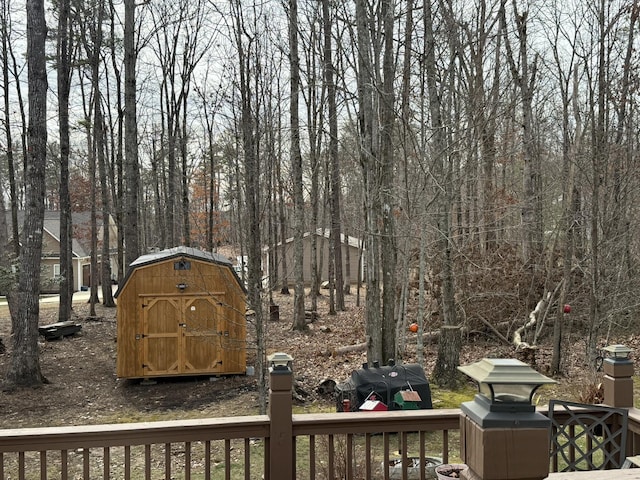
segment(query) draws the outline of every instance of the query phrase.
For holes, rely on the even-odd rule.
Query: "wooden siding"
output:
[[[134,268],[118,295],[117,328],[117,375],[123,378],[207,374],[244,374],[246,370],[246,344],[245,295],[230,266],[187,258],[191,269],[176,269],[173,265],[181,259],[173,257]]]

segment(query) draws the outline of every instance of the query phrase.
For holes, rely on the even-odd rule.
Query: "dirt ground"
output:
[[[137,380],[125,380],[116,378],[116,310],[96,305],[97,318],[88,319],[89,306],[83,302],[74,304],[75,319],[83,326],[78,334],[47,342],[40,336],[40,364],[48,383],[37,389],[23,389],[13,392],[0,392],[0,428],[107,423],[254,414],[259,410],[255,376],[210,377],[206,376],[159,379],[154,384],[146,385]],[[316,387],[328,376],[342,382],[362,363],[363,353],[355,353],[332,359],[326,356],[328,346],[363,341],[362,309],[351,305],[348,311],[331,317],[326,314],[328,300],[320,298],[319,319],[311,325],[308,333],[291,332],[291,307],[294,297],[277,295],[281,314],[279,321],[269,321],[267,325],[268,352],[285,351],[294,357],[294,368],[301,395],[299,403],[316,410],[329,409],[335,405],[333,398],[317,394]],[[7,307],[0,307],[0,337],[10,350],[10,319]],[[57,304],[41,304],[41,325],[57,322]],[[9,351],[0,355],[0,371],[4,374],[9,357]],[[249,366],[254,356],[255,345],[248,345]]]
[[[255,414],[259,411],[255,376],[207,377],[193,377],[162,379],[150,385],[135,381],[118,379],[115,374],[116,354],[116,310],[97,306],[98,318],[88,319],[88,305],[82,301],[74,306],[75,315],[83,327],[80,333],[60,340],[46,341],[41,337],[41,367],[48,383],[37,389],[24,389],[10,393],[0,391],[0,428],[4,428],[111,423]],[[334,397],[317,393],[317,388],[324,379],[333,379],[340,383],[348,378],[352,370],[359,369],[366,356],[360,351],[337,355],[330,353],[337,348],[364,342],[364,308],[356,305],[356,294],[347,296],[347,311],[334,316],[328,315],[328,301],[326,295],[319,299],[318,318],[307,333],[293,332],[290,327],[293,296],[275,295],[275,302],[280,305],[280,321],[267,321],[267,340],[269,352],[282,351],[294,356],[294,371],[299,393],[298,406],[313,411],[332,411],[335,406]],[[461,364],[472,362],[486,356],[509,356],[510,347],[479,339],[463,349]],[[578,361],[572,371],[584,373],[568,376],[552,394],[557,394],[559,389],[576,392],[585,391],[599,379],[588,376]],[[10,349],[10,321],[7,307],[0,307],[0,337]],[[56,322],[57,304],[42,304],[41,325]],[[436,345],[425,345],[425,369],[428,375],[435,361]],[[415,334],[409,334],[405,362],[415,361]],[[0,371],[3,376],[10,353],[0,354]],[[542,348],[538,355],[541,365],[547,361],[550,354]],[[249,357],[253,357],[254,345],[248,345]]]

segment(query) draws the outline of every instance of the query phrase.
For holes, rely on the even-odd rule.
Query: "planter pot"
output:
[[[438,480],[452,480],[450,479],[460,478],[461,472],[467,469],[467,465],[463,464],[443,464],[435,467],[435,472]]]
[[[435,467],[442,464],[442,459],[434,457],[425,457],[424,462],[425,478],[430,479],[436,479]],[[407,473],[407,480],[420,480],[420,465],[419,458],[415,457],[406,458],[408,462]],[[402,459],[394,459],[389,461],[389,480],[402,480]]]

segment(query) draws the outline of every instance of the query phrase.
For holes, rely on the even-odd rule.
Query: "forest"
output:
[[[68,319],[73,291],[70,279],[71,211],[92,212],[92,272],[111,249],[118,249],[118,278],[140,254],[184,244],[212,252],[232,244],[248,259],[245,278],[258,344],[271,291],[294,289],[293,329],[305,329],[305,309],[312,309],[320,288],[315,275],[307,296],[302,282],[303,235],[319,228],[331,231],[329,296],[333,310],[341,310],[356,281],[364,287],[368,360],[399,359],[402,333],[413,322],[419,334],[439,329],[440,342],[434,378],[445,385],[454,382],[464,332],[477,331],[527,351],[543,340],[554,343],[551,373],[561,373],[569,349],[582,349],[587,364],[617,332],[635,333],[640,287],[638,280],[640,236],[638,155],[639,3],[631,0],[588,0],[581,2],[498,0],[259,0],[90,0],[27,0],[26,15],[22,3],[0,0],[2,87],[0,189],[0,258],[4,280],[15,286],[10,296],[15,343],[27,357],[13,360],[9,382],[37,383],[37,299],[44,209],[61,212],[60,320]],[[262,250],[293,237],[293,264],[283,268],[289,275],[263,277]],[[344,279],[341,234],[361,239],[366,274],[360,279]],[[107,233],[112,218],[119,232],[117,245],[110,245]],[[563,341],[568,331],[581,332],[578,346]],[[109,268],[102,268],[102,285],[109,285]]]

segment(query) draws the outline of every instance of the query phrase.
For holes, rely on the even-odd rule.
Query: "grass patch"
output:
[[[455,391],[441,388],[436,385],[430,385],[432,397],[433,409],[440,409],[459,408],[462,403],[472,400],[477,392],[476,388],[469,384],[465,384],[463,387]]]

